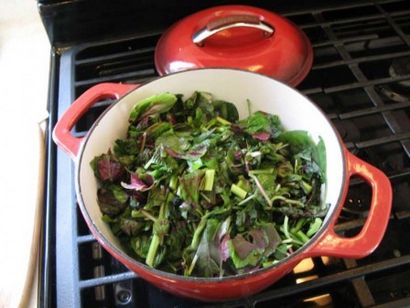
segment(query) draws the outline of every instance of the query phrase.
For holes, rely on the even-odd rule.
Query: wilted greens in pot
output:
[[[210,93],[196,92],[185,101],[182,96],[166,93],[153,96],[138,102],[133,108],[129,118],[129,127],[126,139],[118,140],[109,152],[95,158],[91,163],[99,183],[97,197],[103,220],[110,225],[113,232],[122,242],[134,258],[148,265],[165,271],[188,276],[215,277],[239,274],[275,264],[305,244],[319,229],[328,208],[320,199],[322,185],[325,181],[326,157],[322,140],[316,145],[305,131],[285,131],[278,116],[258,111],[243,120],[238,120],[238,113],[234,104],[216,99]]]

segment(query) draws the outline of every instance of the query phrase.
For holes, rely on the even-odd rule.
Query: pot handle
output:
[[[62,148],[65,152],[69,154],[72,159],[76,158],[80,146],[83,138],[74,137],[71,133],[71,130],[84,113],[99,100],[111,98],[113,99],[117,99],[139,86],[134,84],[104,83],[94,86],[86,91],[72,103],[55,126],[53,132],[53,139],[58,146]]]
[[[209,22],[206,26],[195,33],[192,37],[192,41],[200,47],[204,45],[204,41],[209,37],[221,31],[232,28],[239,27],[249,27],[259,29],[268,37],[272,35],[275,31],[274,27],[261,20],[258,16],[252,15],[245,15],[233,15],[229,16],[221,17],[215,20]]]
[[[387,176],[383,172],[352,154],[346,148],[344,150],[347,161],[347,175],[349,178],[356,174],[370,184],[372,191],[372,196],[370,209],[366,220],[359,234],[351,238],[342,237],[336,234],[334,230],[335,225],[340,212],[343,206],[343,201],[336,210],[338,212],[333,217],[325,233],[317,240],[317,244],[306,253],[310,256],[324,256],[322,255],[350,258],[362,258],[372,253],[379,244],[383,237],[389,221],[392,201],[392,191],[391,184]]]

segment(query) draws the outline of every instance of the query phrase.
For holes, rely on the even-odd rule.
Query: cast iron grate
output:
[[[262,307],[274,305],[281,307],[314,307],[323,306],[344,307],[395,306],[410,305],[410,251],[408,247],[410,230],[410,108],[410,89],[405,86],[405,81],[410,81],[410,72],[391,74],[390,69],[396,59],[410,59],[410,6],[408,1],[387,0],[346,5],[338,7],[293,12],[285,14],[306,32],[313,44],[315,56],[313,69],[299,88],[323,109],[339,131],[347,146],[353,153],[381,169],[390,176],[394,189],[393,210],[386,236],[377,250],[368,257],[357,261],[323,257],[305,260],[290,274],[264,292],[240,301],[224,303],[223,307]],[[146,283],[109,256],[90,234],[76,203],[73,180],[74,174],[71,161],[63,154],[57,153],[57,184],[56,188],[57,222],[56,246],[57,302],[60,306],[91,307],[164,307],[213,306],[208,304],[183,300],[167,294]],[[76,97],[95,84],[105,82],[139,83],[156,77],[153,61],[154,47],[161,33],[151,33],[123,40],[78,46],[62,54],[60,66],[60,90],[58,111],[60,115]],[[369,187],[358,179],[353,179],[345,206],[336,231],[348,236],[359,232],[366,217],[370,195]],[[102,101],[90,109],[74,129],[76,136],[83,136],[101,113],[113,101]],[[72,254],[66,252],[71,246]]]

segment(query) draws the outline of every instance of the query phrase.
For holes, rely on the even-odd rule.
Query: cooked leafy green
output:
[[[135,104],[130,114],[127,138],[117,140],[109,152],[95,157],[91,164],[99,184],[97,199],[104,220],[134,258],[148,265],[165,271],[188,276],[209,277],[219,277],[243,273],[275,264],[301,247],[322,227],[322,218],[329,207],[321,201],[321,189],[325,182],[326,162],[326,150],[322,139],[316,145],[306,131],[285,131],[278,116],[258,111],[241,120],[233,103],[217,99],[207,92],[195,92],[186,100],[180,95],[165,93],[149,97]]]

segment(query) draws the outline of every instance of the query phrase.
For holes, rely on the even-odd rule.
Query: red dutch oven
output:
[[[58,145],[72,157],[76,166],[76,191],[81,211],[93,235],[110,254],[147,281],[165,290],[178,295],[208,301],[222,301],[251,295],[267,287],[289,272],[304,258],[320,256],[331,256],[347,258],[359,258],[369,255],[380,243],[388,223],[391,208],[392,192],[389,180],[381,171],[356,157],[347,150],[334,127],[316,105],[297,91],[283,83],[263,75],[240,70],[228,69],[198,69],[168,75],[139,86],[122,84],[100,84],[89,89],[74,102],[55,126],[53,138]],[[326,181],[321,200],[331,205],[319,232],[301,248],[275,265],[246,274],[220,278],[197,278],[180,276],[153,269],[135,260],[126,254],[118,240],[112,233],[108,225],[103,222],[97,202],[97,183],[89,162],[96,156],[106,152],[113,145],[115,140],[126,136],[129,113],[136,102],[149,96],[163,92],[180,93],[187,97],[195,90],[207,91],[219,98],[235,103],[242,118],[248,116],[247,99],[251,99],[253,111],[259,110],[279,115],[285,129],[307,130],[315,141],[320,137],[325,141],[327,162]],[[335,233],[334,227],[344,203],[349,185],[349,179],[356,174],[371,186],[372,194],[368,216],[360,233],[349,239]],[[105,98],[119,99],[105,111],[95,123],[84,138],[76,138],[71,135],[70,131],[83,114],[96,102]]]

